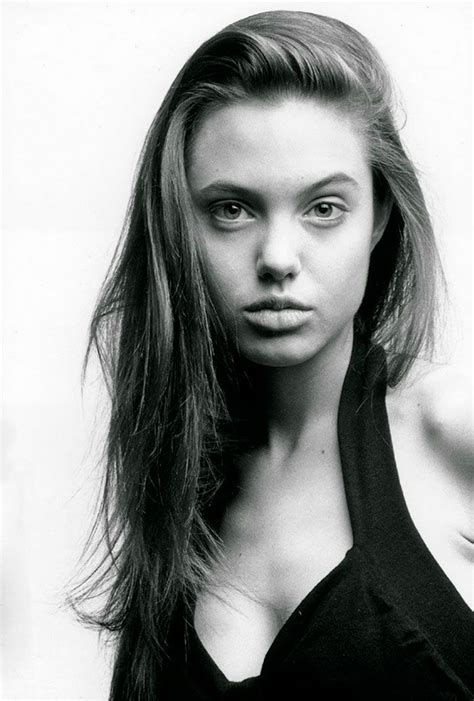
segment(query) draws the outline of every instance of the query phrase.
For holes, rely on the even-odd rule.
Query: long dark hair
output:
[[[119,639],[110,699],[153,699],[159,691],[159,667],[166,655],[166,641],[173,614],[181,603],[190,605],[208,577],[211,559],[218,556],[218,541],[205,514],[220,479],[216,468],[230,411],[228,381],[235,369],[235,353],[218,321],[206,280],[205,263],[193,230],[193,210],[186,178],[187,157],[196,125],[215,107],[254,97],[264,101],[295,94],[327,101],[350,113],[364,131],[377,199],[390,197],[393,203],[385,233],[372,254],[366,291],[355,321],[359,334],[386,347],[390,384],[395,384],[406,374],[414,358],[431,347],[435,306],[434,288],[439,269],[432,229],[417,175],[402,146],[393,117],[391,83],[381,59],[369,42],[354,29],[334,19],[303,12],[266,12],[236,22],[209,39],[189,59],[173,83],[149,130],[141,155],[123,234],[92,319],[88,352],[97,350],[110,393],[110,417],[103,493],[98,523],[102,523],[105,555],[71,598],[76,608],[102,590],[106,596],[105,606],[94,614],[82,612],[82,619],[116,633]]]

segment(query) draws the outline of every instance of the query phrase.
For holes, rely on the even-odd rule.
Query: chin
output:
[[[290,367],[305,363],[313,358],[321,349],[324,345],[324,342],[308,347],[307,345],[293,342],[284,342],[280,339],[270,339],[265,342],[241,345],[240,350],[241,354],[249,361],[255,364],[270,367]]]

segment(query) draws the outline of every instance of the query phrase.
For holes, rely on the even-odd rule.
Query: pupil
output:
[[[228,205],[227,206],[227,211],[230,216],[230,217],[234,217],[238,216],[240,212],[240,208],[238,205],[234,204],[230,204]]]
[[[320,214],[327,215],[330,213],[331,209],[331,205],[327,204],[321,204],[317,207],[319,207]]]

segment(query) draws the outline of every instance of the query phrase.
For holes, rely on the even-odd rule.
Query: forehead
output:
[[[287,188],[299,183],[326,177],[335,172],[345,173],[363,184],[365,180],[370,181],[371,176],[363,138],[346,112],[333,106],[307,98],[287,98],[277,102],[253,101],[237,103],[217,108],[204,117],[195,134],[190,149],[188,174],[191,187],[201,188],[220,178],[229,178],[247,186],[267,184],[277,188]]]

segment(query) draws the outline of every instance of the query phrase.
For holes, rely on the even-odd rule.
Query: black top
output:
[[[474,698],[474,615],[433,557],[412,522],[402,492],[395,463],[385,405],[386,369],[384,351],[356,339],[342,391],[338,420],[339,447],[354,544],[341,563],[316,585],[295,610],[279,632],[266,655],[260,675],[238,682],[228,681],[201,644],[192,624],[181,623],[175,631],[169,662],[166,666],[164,698],[215,701],[227,699],[262,700],[282,698],[307,699],[388,699],[465,700]]]

